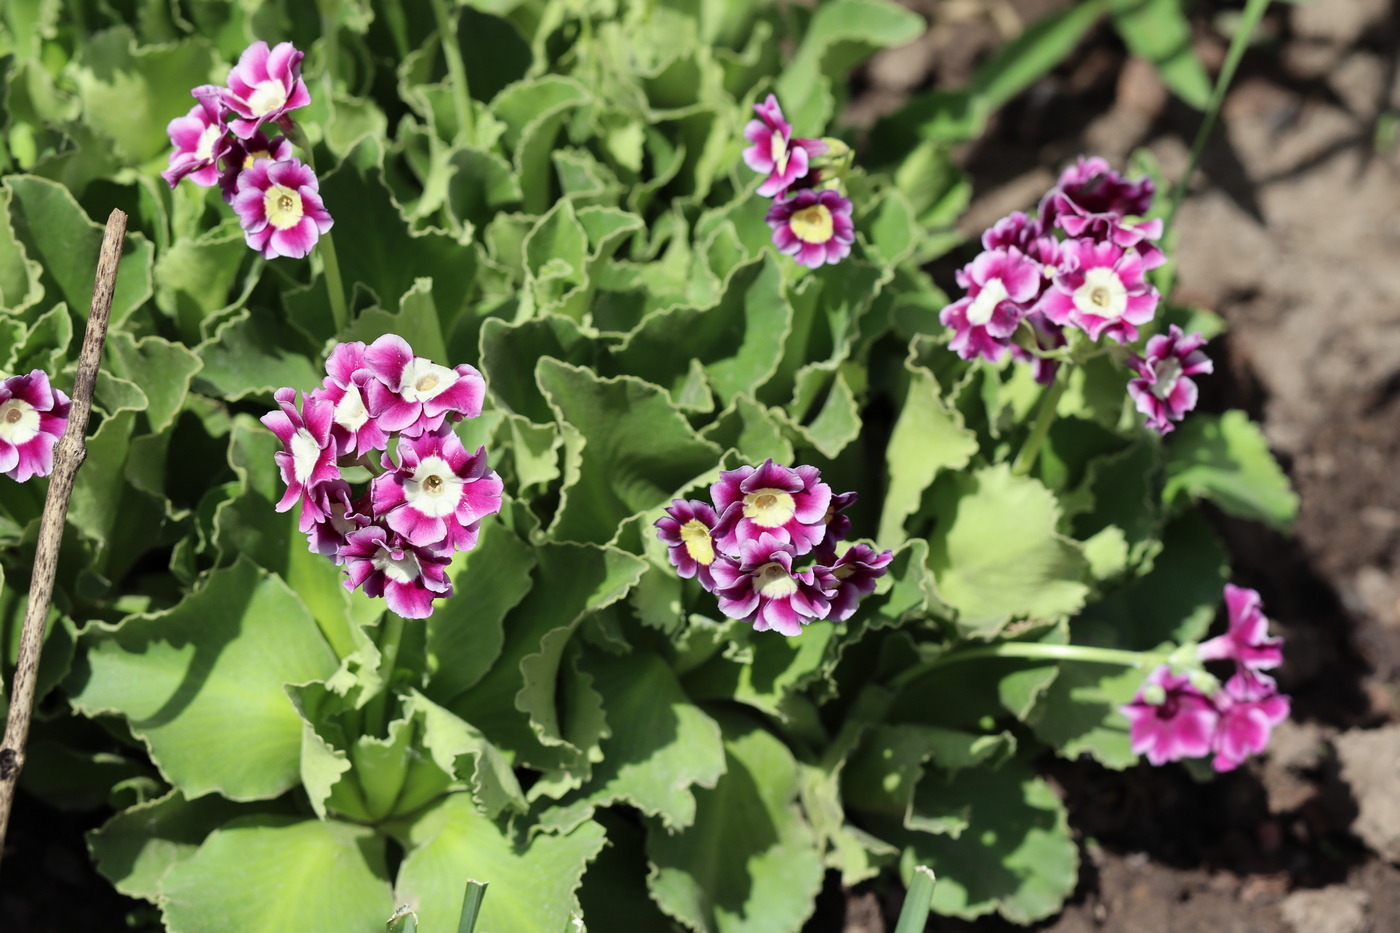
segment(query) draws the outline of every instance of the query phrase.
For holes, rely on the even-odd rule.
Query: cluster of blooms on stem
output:
[[[1034,364],[1036,380],[1046,385],[1054,380],[1059,363],[1045,355],[1067,345],[1067,332],[1081,332],[1088,341],[1107,340],[1126,346],[1140,339],[1139,329],[1153,320],[1161,297],[1145,276],[1167,260],[1156,242],[1162,235],[1162,220],[1131,220],[1149,212],[1155,190],[1152,179],[1129,180],[1113,170],[1104,159],[1081,157],[1042,199],[1034,216],[1016,211],[993,225],[982,236],[983,251],[955,275],[966,294],[942,309],[939,320],[953,331],[949,346],[964,359],[982,358],[998,363],[1009,351],[1016,359]],[[1211,372],[1211,362],[1200,349],[1206,341],[1197,334],[1186,336],[1173,325],[1171,334],[1152,337],[1143,356],[1130,352],[1125,360],[1135,374],[1128,391],[1150,427],[1164,435],[1196,404],[1196,386],[1190,377]]]
[[[1274,679],[1262,672],[1276,667],[1282,662],[1282,639],[1268,636],[1268,620],[1262,613],[1260,597],[1255,590],[1226,585],[1225,596],[1229,619],[1229,631],[1196,647],[1197,661],[1233,661],[1236,671],[1222,686],[1202,672],[1176,672],[1167,664],[1152,670],[1131,704],[1120,708],[1130,721],[1131,749],[1156,765],[1181,758],[1210,756],[1215,771],[1232,771],[1248,757],[1266,748],[1272,729],[1289,716],[1290,698],[1279,693]]]
[[[312,102],[299,70],[304,54],[287,41],[272,48],[260,40],[246,49],[229,75],[226,87],[203,85],[191,91],[197,102],[187,115],[171,120],[166,130],[174,147],[168,169],[161,174],[173,189],[183,177],[206,188],[217,185],[238,216],[247,244],[268,259],[280,256],[304,258],[334,223],[320,197],[318,180],[313,170],[293,156],[291,138],[296,134],[290,113]],[[279,128],[284,135],[268,137],[271,127]]]
[[[656,525],[659,539],[668,546],[670,560],[682,578],[696,578],[705,590],[716,594],[723,615],[751,623],[757,631],[775,630],[787,636],[799,635],[804,625],[821,618],[842,621],[853,616],[860,598],[871,593],[893,557],[890,551],[877,552],[866,544],[852,543],[838,558],[836,547],[849,534],[851,522],[842,512],[856,501],[856,492],[834,495],[815,466],[784,467],[769,459],[763,465],[723,472],[711,489],[712,502],[676,499]],[[811,558],[808,569],[794,569],[797,560]]]
[[[743,135],[752,144],[741,154],[748,167],[766,176],[756,192],[761,196],[775,199],[766,217],[775,247],[809,269],[839,262],[849,254],[855,237],[851,201],[838,190],[851,150],[838,140],[794,138],[776,97],[770,93],[764,101],[753,106],[758,117],[747,124]]]
[[[274,456],[288,489],[276,507],[281,512],[301,503],[300,530],[307,534],[309,547],[345,568],[347,589],[362,587],[369,596],[385,598],[391,610],[406,618],[425,618],[433,612],[432,600],[453,594],[445,570],[454,551],[474,548],[481,519],[501,509],[502,481],[488,466],[485,448],[470,453],[451,428],[453,422],[480,415],[486,386],[478,370],[465,364],[450,368],[416,356],[403,338],[387,334],[368,346],[361,342],[339,344],[328,357],[324,385],[304,395],[298,409],[295,390],[283,387],[274,394],[280,409],[261,418],[284,445]],[[342,468],[360,465],[376,475],[359,495],[343,477]],[[388,453],[391,440],[397,440],[394,457]]]
[[[19,374],[0,380],[0,472],[19,483],[52,473],[54,447],[66,430],[70,408],[70,398],[63,392],[52,387],[46,373],[37,368],[26,374]]]

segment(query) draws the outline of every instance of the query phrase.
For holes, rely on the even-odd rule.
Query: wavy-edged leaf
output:
[[[1184,498],[1209,499],[1231,515],[1263,522],[1281,531],[1289,531],[1297,516],[1298,498],[1272,454],[1262,433],[1243,411],[1233,410],[1220,416],[1193,415],[1175,432],[1168,446],[1168,481],[1163,495],[1166,502],[1174,504]]]

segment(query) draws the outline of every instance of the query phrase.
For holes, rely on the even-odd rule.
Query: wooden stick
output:
[[[77,471],[86,458],[85,439],[127,225],[127,214],[114,209],[108,219],[99,257],[89,317],[77,369],[66,431],[54,448],[54,464],[40,526],[27,607],[9,699],[8,719],[0,752],[0,858],[3,854],[5,836],[20,774],[24,764],[40,656],[52,595],[58,554]]]

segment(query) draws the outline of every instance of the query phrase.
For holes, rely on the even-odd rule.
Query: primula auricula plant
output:
[[[22,483],[34,477],[48,476],[53,471],[54,447],[66,429],[71,400],[65,393],[51,386],[47,374],[37,368],[29,373],[7,377],[0,381],[0,471],[13,480]]]

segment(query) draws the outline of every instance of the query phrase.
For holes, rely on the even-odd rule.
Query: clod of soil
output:
[[[1369,927],[1368,915],[1369,899],[1365,892],[1342,886],[1332,886],[1318,890],[1302,890],[1289,895],[1280,906],[1283,917],[1296,933],[1361,933]]]
[[[1393,862],[1400,863],[1400,725],[1390,725],[1377,730],[1353,731],[1338,736],[1334,741],[1341,764],[1343,778],[1350,786],[1358,807],[1358,814],[1352,828],[1373,850]]]

